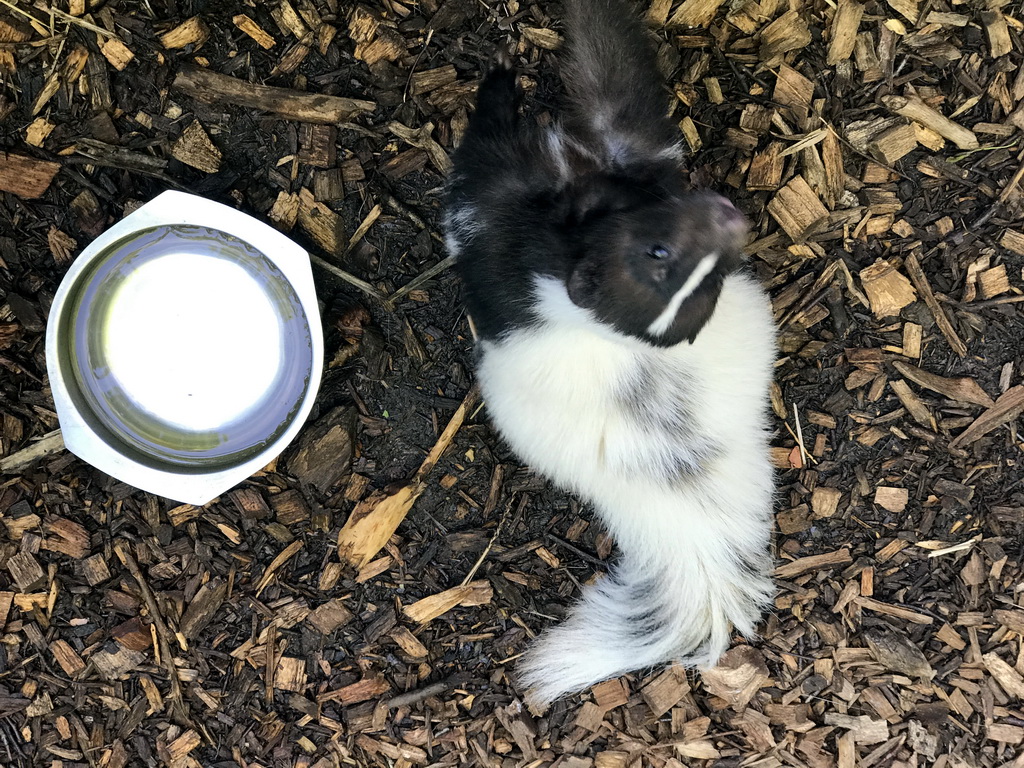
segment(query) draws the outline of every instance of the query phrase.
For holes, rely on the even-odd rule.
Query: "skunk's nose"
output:
[[[738,249],[744,245],[749,228],[749,224],[745,216],[727,199],[716,194],[711,196],[709,203],[709,219],[721,232],[723,237],[729,244]]]
[[[718,195],[712,195],[710,202],[711,212],[714,221],[719,222],[724,226],[739,226],[746,227],[746,221],[743,215],[730,201],[723,197]]]

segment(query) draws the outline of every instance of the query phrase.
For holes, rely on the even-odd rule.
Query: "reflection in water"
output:
[[[286,279],[266,257],[243,242],[214,230],[190,226],[152,228],[118,242],[98,261],[79,295],[70,303],[73,345],[65,359],[89,409],[115,437],[145,454],[178,465],[228,464],[259,452],[284,430],[305,394],[312,367],[312,344],[302,304]]]
[[[283,327],[269,297],[251,273],[233,261],[178,251],[147,262],[126,277],[113,298],[104,333],[103,355],[125,396],[159,419],[187,431],[207,431],[237,420],[263,401],[275,382],[281,364]]]

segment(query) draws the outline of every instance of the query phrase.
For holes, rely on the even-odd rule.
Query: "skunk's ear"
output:
[[[594,179],[577,185],[570,202],[572,218],[579,223],[585,221],[596,212],[606,210],[610,202],[608,192],[605,185]]]
[[[594,217],[619,211],[629,207],[635,203],[636,191],[633,187],[615,178],[599,173],[594,173],[588,158],[579,169],[570,169],[575,175],[573,183],[566,189],[568,212],[571,221],[578,224],[585,222]]]
[[[595,307],[598,299],[597,294],[600,283],[599,271],[593,260],[584,256],[571,269],[567,283],[567,290],[570,300],[580,308],[591,309]]]

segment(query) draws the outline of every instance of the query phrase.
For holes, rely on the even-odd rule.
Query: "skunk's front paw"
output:
[[[510,53],[499,47],[493,56],[492,65],[483,80],[478,90],[475,121],[478,131],[495,133],[500,135],[509,133],[513,129],[517,114],[520,95],[513,63]]]
[[[509,51],[502,46],[498,46],[491,58],[490,69],[491,72],[511,72],[514,68],[514,61]]]

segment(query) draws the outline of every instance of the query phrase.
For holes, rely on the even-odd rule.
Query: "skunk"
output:
[[[646,32],[624,0],[568,0],[561,70],[568,101],[560,123],[544,128],[519,114],[520,94],[509,57],[500,53],[478,90],[477,104],[448,181],[443,222],[446,242],[463,284],[466,307],[478,337],[478,378],[493,424],[510,447],[535,470],[592,505],[616,541],[621,554],[612,571],[589,587],[563,623],[547,630],[525,654],[516,673],[530,703],[540,706],[614,676],[671,661],[699,667],[713,666],[730,643],[731,627],[750,637],[774,591],[769,551],[774,483],[768,452],[767,397],[777,347],[767,296],[754,279],[740,271],[747,222],[725,198],[685,187],[677,131],[667,115],[668,100]]]

